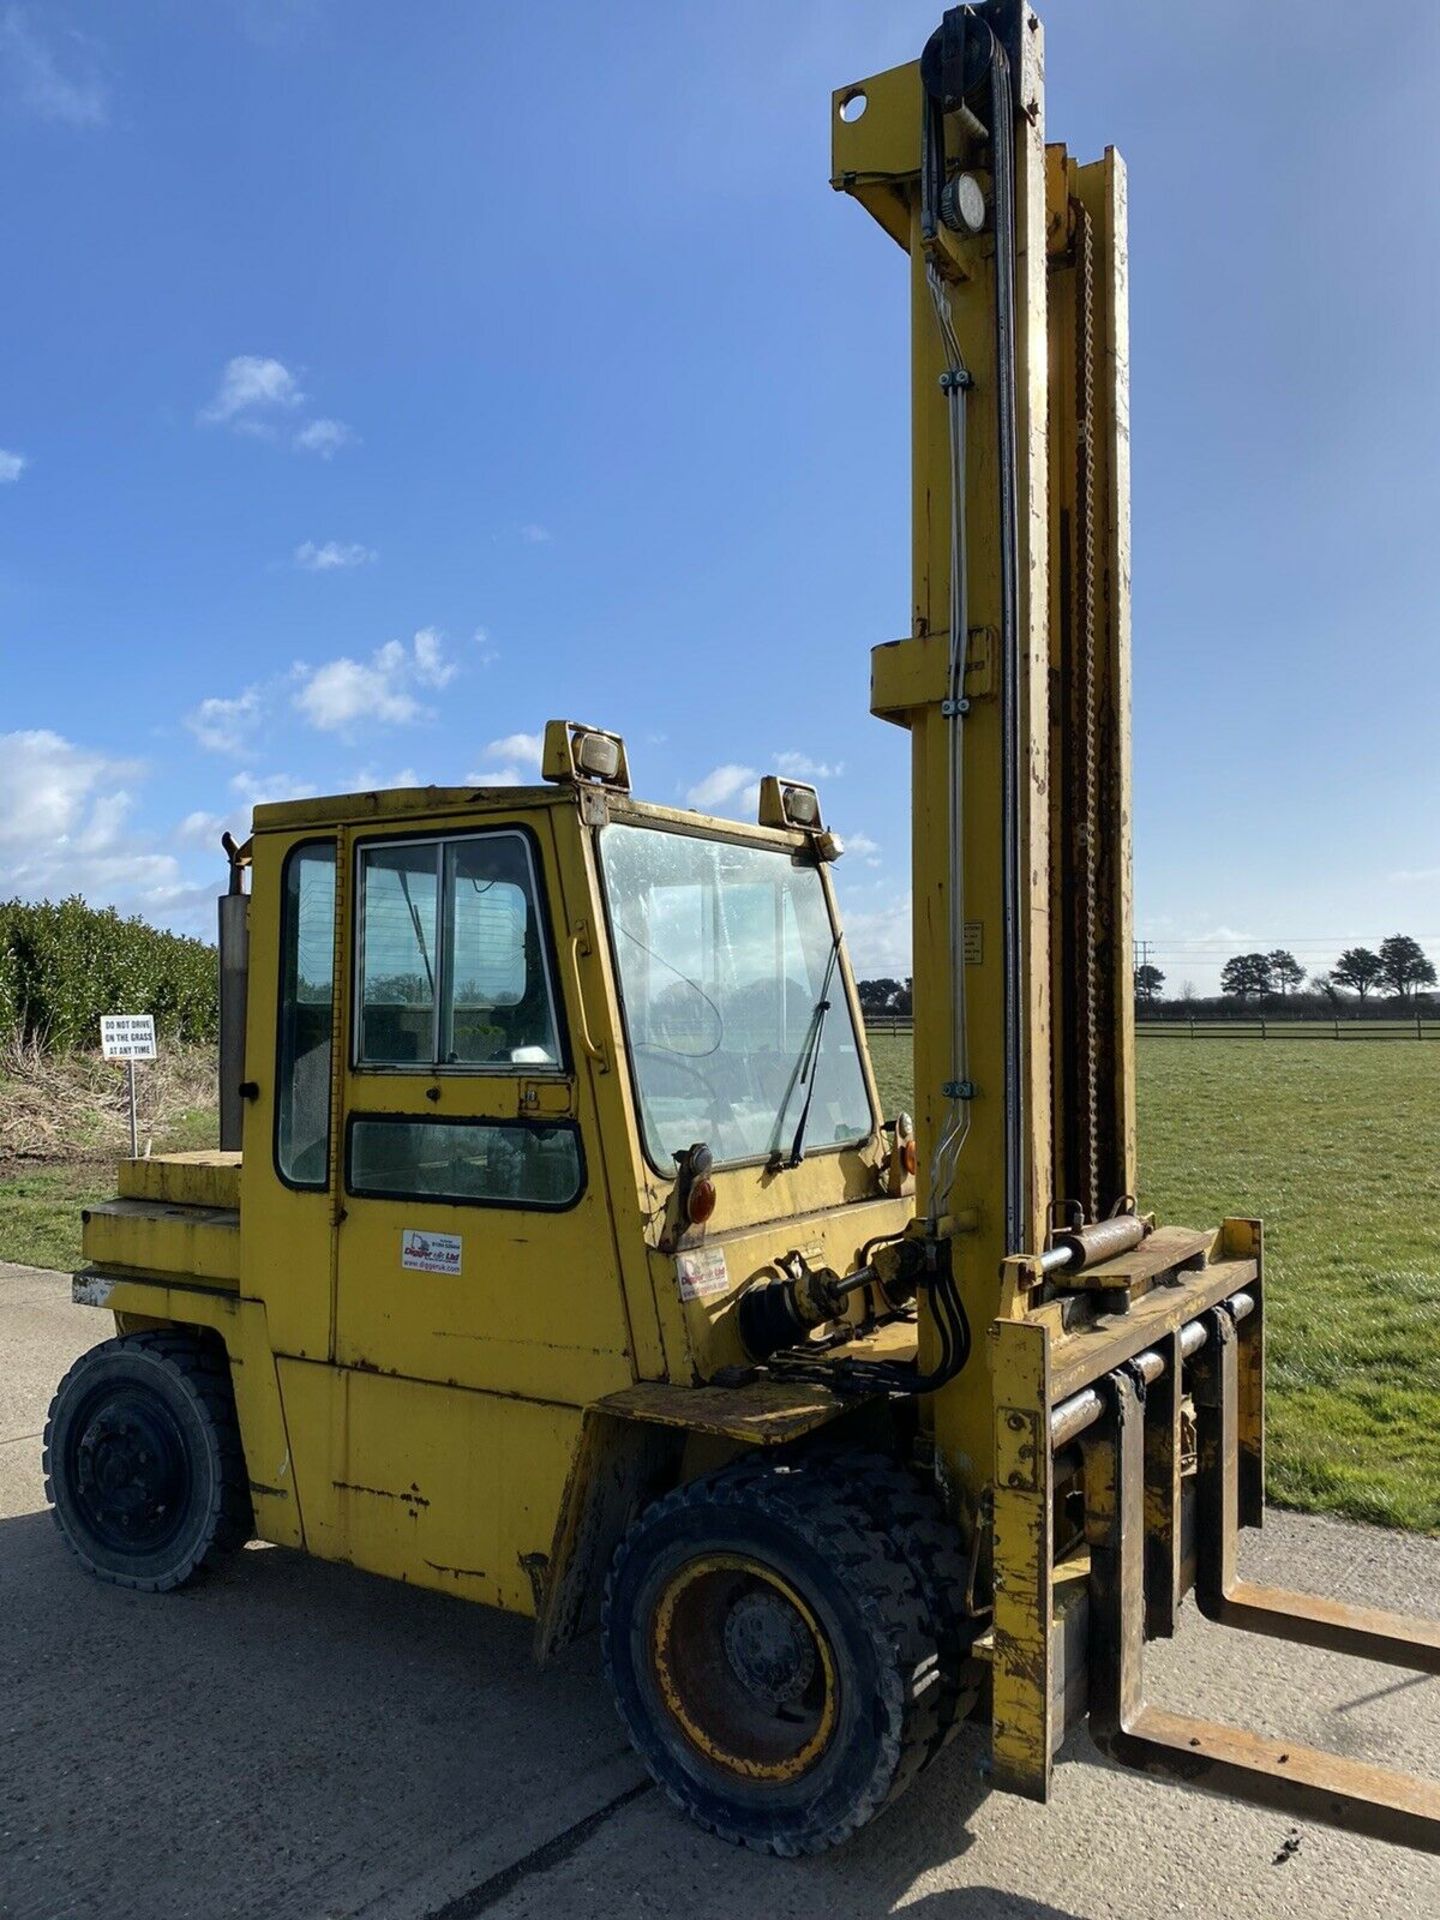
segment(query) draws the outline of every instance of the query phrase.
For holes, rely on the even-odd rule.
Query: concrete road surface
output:
[[[781,1863],[721,1846],[674,1818],[627,1751],[586,1644],[544,1676],[528,1666],[528,1626],[463,1603],[278,1550],[253,1548],[190,1591],[157,1600],[96,1585],[75,1568],[44,1510],[39,1439],[52,1386],[76,1354],[110,1333],[108,1316],[72,1306],[64,1277],[0,1266],[0,1914],[11,1920],[107,1919],[468,1920],[468,1916],[682,1916],[687,1920],[847,1920],[905,1910],[921,1920],[1276,1920],[1440,1920],[1440,1861],[1359,1842],[1109,1769],[1082,1738],[1067,1748],[1048,1810],[984,1792],[979,1737],[965,1732],[900,1804],[839,1854]],[[1432,1774],[1437,1771],[1438,1683],[1191,1624],[1178,1642],[1153,1656],[1157,1698],[1272,1733]],[[1422,1612],[1440,1611],[1440,1543],[1278,1514],[1251,1558],[1259,1576]]]

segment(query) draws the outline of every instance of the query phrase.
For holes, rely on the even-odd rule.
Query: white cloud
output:
[[[247,431],[264,424],[264,417],[273,412],[292,409],[302,404],[305,397],[294,375],[279,359],[242,354],[229,360],[223,370],[215,396],[201,412],[199,418],[204,424],[228,424]]]
[[[234,698],[208,697],[185,717],[184,723],[203,748],[211,751],[239,755],[248,751],[262,714],[263,698],[260,687],[252,686]]]
[[[753,821],[758,811],[761,775],[759,770],[744,763],[724,763],[714,768],[687,790],[686,804],[701,811]],[[783,778],[806,780],[840,777],[844,765],[817,762],[798,752],[781,750],[772,756],[773,767]]]
[[[440,689],[452,678],[457,668],[445,659],[439,634],[428,628],[417,632],[410,647],[399,641],[386,642],[365,664],[344,656],[315,668],[298,668],[299,686],[292,703],[310,724],[323,731],[347,732],[364,721],[402,726],[431,716],[413,690],[414,685]]]
[[[231,790],[247,809],[261,805],[314,796],[320,790],[314,785],[287,773],[282,773],[261,777],[247,771],[236,774],[229,783]]]
[[[477,627],[473,636],[473,643],[477,649],[481,666],[488,666],[500,658],[498,649],[492,644],[488,631],[483,627]]]
[[[227,426],[234,432],[274,441],[279,440],[283,416],[302,406],[307,398],[295,374],[275,357],[240,355],[226,362],[215,395],[197,416],[201,424]],[[327,461],[340,449],[358,438],[346,423],[329,417],[317,417],[304,422],[291,436],[290,444],[296,451],[312,453]]]
[[[16,482],[29,462],[26,456],[0,448],[0,484]]]
[[[391,724],[407,724],[421,717],[422,708],[414,696],[395,684],[382,649],[367,666],[344,656],[311,672],[294,699],[296,707],[314,727],[326,731],[344,730],[365,719]]]
[[[285,678],[249,687],[234,697],[210,696],[184,717],[186,726],[205,749],[240,757],[253,754],[264,723],[273,717],[288,685],[292,707],[315,728],[346,735],[366,721],[397,726],[433,717],[430,709],[421,703],[420,690],[445,688],[460,670],[447,656],[442,635],[433,627],[419,629],[408,644],[397,640],[387,642],[363,662],[346,656],[314,666],[299,662]]]
[[[1411,884],[1424,883],[1440,879],[1440,865],[1414,869],[1400,869],[1388,874],[1387,879],[1394,884]]]
[[[142,766],[78,746],[48,729],[0,735],[0,895],[60,898],[75,891],[98,901],[156,910],[184,892],[174,855],[156,852],[126,828],[132,805],[132,784],[143,776]]]
[[[444,657],[442,637],[435,628],[422,628],[414,634],[413,647],[416,677],[427,686],[442,688],[453,679],[459,668]]]
[[[553,537],[549,528],[537,523],[526,523],[520,527],[520,538],[527,544],[542,544],[549,543]]]
[[[139,770],[135,763],[116,761],[102,754],[77,747],[50,730],[34,730],[0,735],[0,847],[50,840],[71,840],[84,834],[102,787],[133,778]]]
[[[0,16],[0,69],[12,94],[24,108],[42,118],[75,127],[101,127],[109,119],[109,91],[104,79],[96,43],[73,29],[64,33],[64,61],[32,26],[26,9],[11,5]]]
[[[912,931],[909,894],[896,896],[872,909],[845,907],[841,918],[856,977],[891,977],[903,979],[911,972]]]
[[[224,816],[204,810],[197,810],[188,814],[175,829],[173,837],[184,844],[208,848],[218,848],[221,834],[229,823]]]
[[[357,437],[349,426],[338,420],[324,417],[311,420],[293,435],[292,445],[296,450],[314,453],[327,461],[341,448],[354,442]]]
[[[485,787],[518,786],[527,784],[525,774],[513,765],[468,772],[462,784],[466,786]]]
[[[543,735],[517,732],[489,743],[485,750],[485,757],[503,761],[516,761],[539,768],[543,751]],[[494,775],[487,775],[487,780],[493,781]]]
[[[218,857],[221,834],[227,830],[238,840],[246,839],[252,828],[252,809],[257,805],[311,796],[318,790],[314,785],[287,774],[262,776],[246,771],[235,774],[227,784],[232,799],[220,803],[222,810],[200,809],[187,814],[172,832],[171,841],[183,846],[198,848]]]
[[[732,817],[746,815],[753,816],[758,805],[759,777],[754,768],[736,763],[727,763],[716,767],[687,791],[686,798],[688,806],[707,813],[728,812]]]
[[[330,541],[319,543],[307,540],[296,546],[293,555],[294,565],[302,570],[325,572],[354,568],[373,563],[378,557],[375,551],[359,543]]]
[[[779,773],[788,778],[807,781],[840,777],[844,771],[843,763],[830,764],[816,761],[801,753],[793,751],[785,751],[774,754],[774,766]]]
[[[75,839],[75,844],[82,853],[101,853],[115,846],[119,841],[134,804],[133,796],[123,788],[96,795],[85,824]]]
[[[370,765],[359,769],[353,776],[351,785],[353,791],[380,791],[417,787],[427,783],[422,781],[414,768],[406,767],[388,776],[379,774]]]

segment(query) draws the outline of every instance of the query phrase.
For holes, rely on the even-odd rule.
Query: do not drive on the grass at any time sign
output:
[[[138,1134],[136,1096],[135,1063],[137,1059],[154,1060],[157,1056],[154,1016],[149,1014],[135,1015],[113,1014],[101,1017],[101,1047],[104,1058],[125,1060],[126,1065],[130,1131],[131,1159],[138,1157]]]

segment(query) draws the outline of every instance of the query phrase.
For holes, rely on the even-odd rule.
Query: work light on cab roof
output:
[[[625,742],[618,734],[566,720],[552,720],[546,724],[542,756],[542,775],[549,782],[586,782],[624,792],[630,791],[630,777]]]
[[[818,791],[813,785],[768,775],[761,780],[758,813],[759,825],[798,829],[810,835],[819,858],[828,861],[838,859],[843,852],[843,841],[825,827]]]

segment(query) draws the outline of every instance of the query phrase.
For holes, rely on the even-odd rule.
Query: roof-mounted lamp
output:
[[[546,723],[542,757],[542,775],[548,781],[595,785],[623,792],[631,790],[628,759],[623,738],[617,734],[565,720],[553,720]]]
[[[818,792],[814,786],[802,782],[783,779],[775,775],[765,775],[761,779],[758,818],[761,825],[802,831],[812,839],[818,858],[827,861],[838,859],[843,852],[843,842],[825,826]]]

